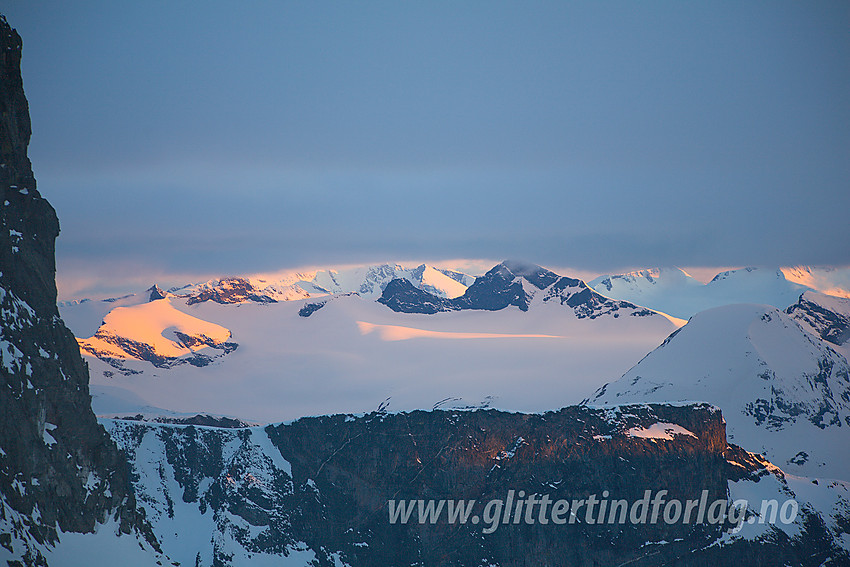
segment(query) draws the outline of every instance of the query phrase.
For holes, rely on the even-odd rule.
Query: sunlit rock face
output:
[[[98,523],[117,518],[121,533],[145,531],[150,544],[157,544],[137,513],[125,461],[90,409],[87,368],[81,358],[75,338],[60,320],[56,305],[54,241],[60,231],[55,211],[37,190],[27,150],[31,129],[20,71],[22,40],[3,18],[0,24],[0,184],[2,188],[0,243],[0,317],[3,323],[0,344],[2,383],[0,387],[0,545],[0,557],[28,565],[43,564],[43,551],[57,542],[59,532],[92,532]]]

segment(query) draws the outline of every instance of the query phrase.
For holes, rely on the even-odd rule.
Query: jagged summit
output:
[[[161,289],[158,285],[154,284],[154,285],[147,289],[146,291],[149,295],[148,294],[149,301],[153,301],[166,298],[166,292]]]

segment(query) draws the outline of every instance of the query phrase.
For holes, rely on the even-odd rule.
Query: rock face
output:
[[[338,415],[301,419],[292,423],[238,430],[171,426],[104,420],[109,431],[131,459],[139,497],[169,557],[184,565],[288,564],[330,566],[427,565],[661,565],[820,564],[830,558],[837,564],[850,559],[834,542],[820,515],[807,511],[784,531],[768,529],[767,537],[734,540],[724,533],[728,526],[691,523],[619,524],[587,522],[586,508],[577,508],[576,521],[562,524],[516,521],[516,500],[531,494],[572,501],[590,497],[639,501],[646,491],[669,490],[668,499],[695,500],[706,490],[708,501],[726,500],[728,487],[734,483],[738,494],[771,487],[781,501],[793,496],[783,478],[764,459],[726,443],[724,419],[716,408],[698,403],[690,406],[642,405],[603,409],[577,406],[543,414],[517,414],[492,410],[411,412],[399,414]],[[475,500],[467,522],[449,522],[446,507],[433,524],[413,512],[407,521],[391,521],[389,501],[408,503],[417,500]],[[511,513],[488,523],[485,508],[492,499],[501,499]],[[539,519],[540,504],[533,509],[533,518]],[[515,504],[506,504],[512,490]],[[590,518],[598,518],[598,505]]]
[[[0,552],[27,566],[44,563],[40,549],[57,541],[57,528],[65,532],[92,532],[97,524],[116,517],[124,533],[147,530],[136,510],[125,459],[91,412],[87,369],[80,356],[76,341],[59,317],[56,304],[54,241],[60,231],[54,208],[38,194],[27,150],[31,129],[20,71],[22,40],[3,18],[0,23],[0,185],[3,191],[0,236],[0,317],[3,323],[0,344],[2,383],[0,387],[0,545]],[[147,538],[156,545],[150,531]]]

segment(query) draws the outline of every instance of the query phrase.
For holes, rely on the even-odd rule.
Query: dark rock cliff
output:
[[[39,547],[57,541],[57,527],[66,532],[91,532],[98,523],[117,517],[123,532],[146,530],[136,509],[126,462],[91,411],[87,369],[80,356],[76,340],[59,317],[56,302],[54,243],[60,229],[54,209],[38,192],[26,148],[32,131],[20,71],[22,40],[3,18],[0,22],[0,185],[2,189],[0,241],[0,315],[2,319],[0,407],[0,488],[3,504],[0,514],[0,544],[23,564],[44,564]],[[151,532],[146,537],[155,543]]]

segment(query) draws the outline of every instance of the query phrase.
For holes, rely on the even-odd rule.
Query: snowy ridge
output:
[[[249,301],[264,303],[295,300],[319,295],[356,293],[365,298],[374,299],[380,296],[387,283],[396,278],[404,278],[417,287],[442,297],[455,297],[462,294],[474,278],[465,274],[422,264],[412,268],[396,264],[377,264],[338,269],[331,268],[309,271],[287,272],[276,274],[225,278],[169,290],[181,297],[186,297],[189,304],[212,300],[219,303],[239,303]]]
[[[169,291],[181,298],[185,298],[188,305],[210,301],[223,304],[248,302],[267,303],[305,298],[311,295],[296,284],[286,284],[282,282],[269,282],[258,278],[227,277]]]
[[[825,267],[796,266],[780,268],[787,280],[807,287],[824,294],[837,297],[850,298],[850,267]]]
[[[815,275],[833,274],[833,279],[840,280],[837,276],[849,271],[810,268],[774,269],[749,267],[718,273],[708,284],[703,284],[679,268],[655,268],[618,275],[605,275],[592,280],[589,285],[598,292],[609,297],[628,301],[678,317],[686,319],[698,312],[718,306],[736,303],[751,303],[766,304],[783,309],[795,302],[801,294],[816,285],[839,292],[840,288]],[[811,277],[801,277],[806,273]]]
[[[376,299],[381,296],[388,283],[394,279],[403,278],[416,287],[440,297],[453,298],[463,294],[473,278],[465,274],[422,264],[414,268],[410,268],[397,264],[382,264],[358,267],[342,270],[329,269],[318,271],[309,283],[315,288],[336,294],[355,292],[365,298]]]

